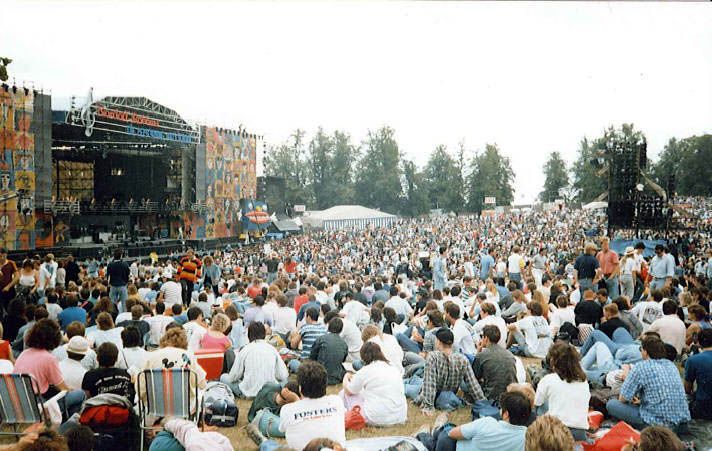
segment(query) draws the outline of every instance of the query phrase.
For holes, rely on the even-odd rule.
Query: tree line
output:
[[[485,197],[494,196],[498,205],[511,205],[514,199],[514,175],[509,157],[503,154],[495,143],[487,144],[482,149],[468,149],[462,141],[456,149],[449,149],[444,145],[438,145],[431,152],[425,165],[420,167],[407,157],[399,146],[392,128],[386,126],[369,132],[361,142],[357,142],[345,131],[326,132],[321,128],[307,141],[305,130],[296,130],[286,142],[269,147],[264,160],[266,175],[284,179],[284,194],[278,199],[265,199],[277,209],[280,203],[305,204],[308,209],[319,210],[342,204],[358,204],[405,216],[419,216],[435,209],[458,213],[478,213],[487,208],[484,204]],[[599,157],[602,149],[617,142],[645,140],[645,135],[631,124],[624,124],[619,128],[609,127],[597,138],[584,138],[580,141],[574,162],[569,165],[558,151],[550,152],[543,168],[545,182],[538,200],[550,202],[561,199],[568,203],[582,204],[594,200],[607,190],[607,177],[592,161]],[[712,160],[712,134],[670,140],[656,162],[648,161],[646,174],[661,187],[667,188],[670,175],[674,176],[676,194],[712,196],[712,165],[705,164]]]
[[[544,186],[538,198],[543,202],[552,202],[557,199],[584,204],[594,200],[608,189],[608,177],[592,161],[600,156],[601,150],[611,146],[617,142],[634,142],[645,140],[645,135],[632,124],[623,124],[620,128],[608,127],[600,137],[593,139],[583,138],[579,144],[576,157],[569,167],[559,152],[551,152],[543,168],[545,180]],[[712,166],[709,162],[712,157],[712,135],[708,134],[681,139],[671,138],[655,162],[648,158],[644,173],[660,187],[682,196],[712,196]]]
[[[513,182],[514,176],[509,158],[502,154],[496,144],[488,144],[481,150],[469,151],[462,142],[453,153],[443,145],[437,146],[431,153],[426,165],[420,168],[401,151],[392,128],[386,126],[374,131],[369,131],[362,143],[356,144],[348,133],[340,131],[329,133],[320,128],[307,143],[304,130],[296,130],[285,143],[270,147],[265,156],[265,175],[285,179],[284,202],[291,204],[305,204],[310,209],[319,210],[342,204],[357,204],[407,216],[416,216],[428,213],[432,209],[441,209],[446,212],[478,212],[482,210],[485,195],[495,197],[499,205],[510,205],[514,198]]]

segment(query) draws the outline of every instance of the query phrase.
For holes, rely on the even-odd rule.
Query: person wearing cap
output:
[[[635,274],[637,263],[635,257],[635,250],[632,246],[628,246],[625,250],[624,256],[620,262],[620,282],[622,294],[624,296],[629,300],[633,299],[635,291]]]
[[[671,285],[675,267],[674,258],[666,252],[665,246],[661,244],[657,244],[655,247],[655,254],[650,263],[650,274],[652,279],[649,285],[651,291],[656,289],[660,289]]]
[[[463,402],[456,394],[461,385],[466,395],[473,401],[485,399],[482,389],[474,374],[472,367],[466,356],[453,351],[454,335],[452,331],[446,328],[442,328],[435,332],[436,340],[436,350],[429,353],[426,361],[423,379],[416,376],[411,377],[406,383],[405,389],[406,397],[415,398],[415,403],[421,405],[423,414],[431,417],[435,408],[442,410],[453,410],[462,406]]]
[[[73,390],[81,390],[82,386],[82,381],[87,370],[81,362],[85,357],[89,349],[89,343],[87,339],[82,336],[73,336],[66,346],[67,359],[60,361],[59,365],[64,381],[69,388]]]

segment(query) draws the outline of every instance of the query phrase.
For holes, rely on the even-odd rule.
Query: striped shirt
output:
[[[187,280],[195,283],[200,275],[200,270],[202,263],[199,259],[195,257],[191,258],[186,256],[180,260],[179,275],[179,279],[183,280]]]
[[[326,332],[326,327],[322,324],[306,324],[301,327],[300,332],[302,345],[301,358],[304,359],[309,359],[312,347],[317,338],[325,334]]]

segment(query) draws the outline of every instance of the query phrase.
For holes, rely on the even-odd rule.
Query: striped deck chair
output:
[[[36,393],[39,393],[39,387],[37,382],[28,374],[0,374],[0,419],[3,424],[12,426],[14,432],[0,432],[0,435],[23,435],[17,431],[17,425],[27,425],[37,423],[46,423],[42,401]]]
[[[153,369],[145,370],[139,374],[137,382],[139,395],[139,419],[141,431],[141,450],[144,449],[144,431],[152,428],[153,424],[146,424],[149,418],[154,420],[165,417],[173,417],[186,419],[197,423],[201,409],[196,408],[192,409],[191,404],[196,407],[198,398],[198,375],[189,369],[177,368],[179,369]]]

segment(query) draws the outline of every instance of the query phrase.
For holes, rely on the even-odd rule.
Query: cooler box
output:
[[[196,362],[207,372],[206,379],[209,380],[219,380],[222,372],[224,357],[224,351],[220,349],[202,349],[195,351]]]

